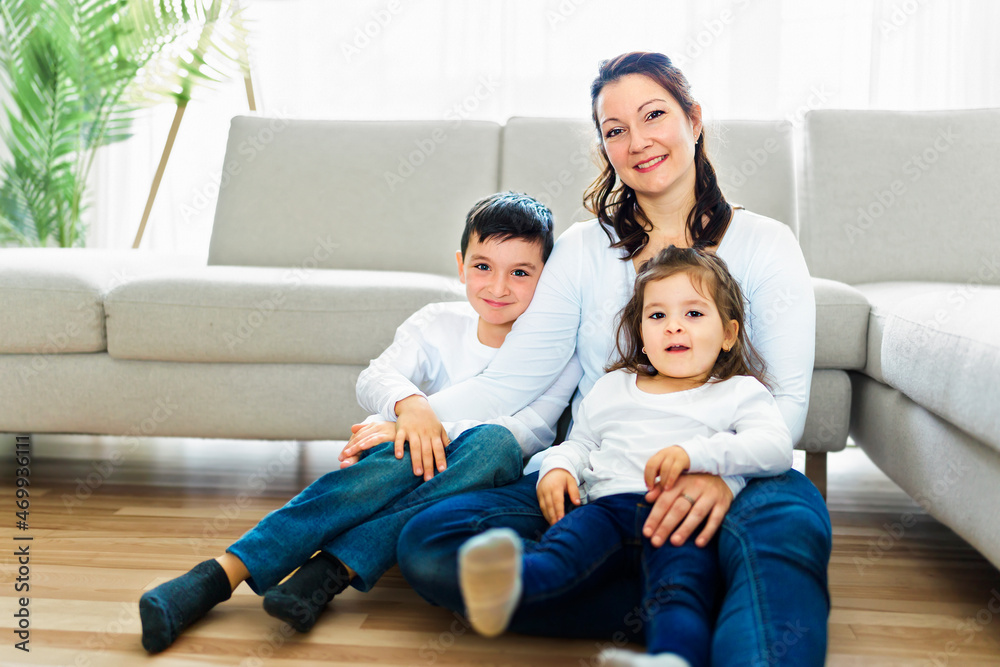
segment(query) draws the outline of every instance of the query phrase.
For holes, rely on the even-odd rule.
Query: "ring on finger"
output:
[[[686,493],[681,493],[681,497],[688,501],[692,506],[696,503],[696,499],[692,497]]]

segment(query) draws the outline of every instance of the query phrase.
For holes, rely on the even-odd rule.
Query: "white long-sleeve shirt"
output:
[[[622,249],[613,249],[597,220],[575,224],[560,236],[542,274],[531,304],[514,325],[498,354],[483,373],[431,396],[430,405],[441,419],[473,418],[488,419],[517,411],[549,387],[575,351],[584,369],[579,394],[587,395],[614,354],[615,317],[631,295],[636,274],[632,261],[621,261]],[[815,351],[815,303],[812,285],[800,247],[790,228],[777,221],[738,208],[716,252],[723,259],[745,295],[747,335],[767,364],[769,379],[777,404],[795,443],[803,436]],[[574,419],[578,413],[580,397],[573,400]],[[743,485],[727,480],[735,494]]]
[[[393,343],[360,374],[357,385],[357,397],[361,406],[374,414],[364,421],[396,421],[395,403],[411,395],[431,396],[445,388],[473,377],[486,368],[501,348],[492,348],[480,342],[477,334],[479,317],[468,302],[448,302],[427,305],[412,315],[397,329]],[[527,457],[550,446],[554,440],[557,422],[573,395],[582,376],[582,368],[574,356],[538,398],[514,413],[486,419],[463,418],[442,422],[452,441],[467,429],[486,423],[504,426],[512,432]]]
[[[582,402],[570,439],[551,449],[542,462],[539,481],[551,470],[561,468],[570,472],[589,500],[620,493],[645,493],[644,471],[647,461],[657,452],[672,445],[682,447],[690,458],[689,472],[747,476],[778,475],[791,468],[793,447],[791,436],[773,397],[764,385],[753,377],[737,376],[721,382],[710,382],[694,389],[664,394],[646,393],[636,386],[636,374],[618,369],[600,378]]]

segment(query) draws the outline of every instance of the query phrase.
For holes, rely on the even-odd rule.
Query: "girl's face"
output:
[[[713,300],[700,292],[688,273],[682,272],[647,284],[644,289],[641,334],[647,357],[660,375],[700,384],[708,380],[721,350],[731,348],[737,339],[738,325],[736,320],[723,321]]]
[[[695,105],[690,119],[671,94],[648,76],[632,73],[604,86],[598,97],[596,109],[605,151],[620,180],[635,191],[639,201],[676,197],[687,198],[694,195],[696,173],[694,164],[695,144],[702,131],[700,106]]]

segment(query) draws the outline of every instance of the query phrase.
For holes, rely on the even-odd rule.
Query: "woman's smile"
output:
[[[650,171],[667,159],[668,155],[661,155],[640,163],[635,166],[634,169],[640,172],[645,173]]]

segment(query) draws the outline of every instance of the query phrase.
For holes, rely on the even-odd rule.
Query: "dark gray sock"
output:
[[[214,559],[200,563],[187,573],[144,593],[140,598],[139,607],[142,630],[142,646],[150,653],[158,653],[170,646],[185,628],[204,616],[212,607],[230,598],[232,593],[228,577],[220,564]]]
[[[317,556],[311,559],[286,581],[269,589],[264,596],[263,606],[266,613],[287,623],[299,632],[309,632],[331,599],[346,588],[349,582],[347,570],[339,560],[321,551]]]

